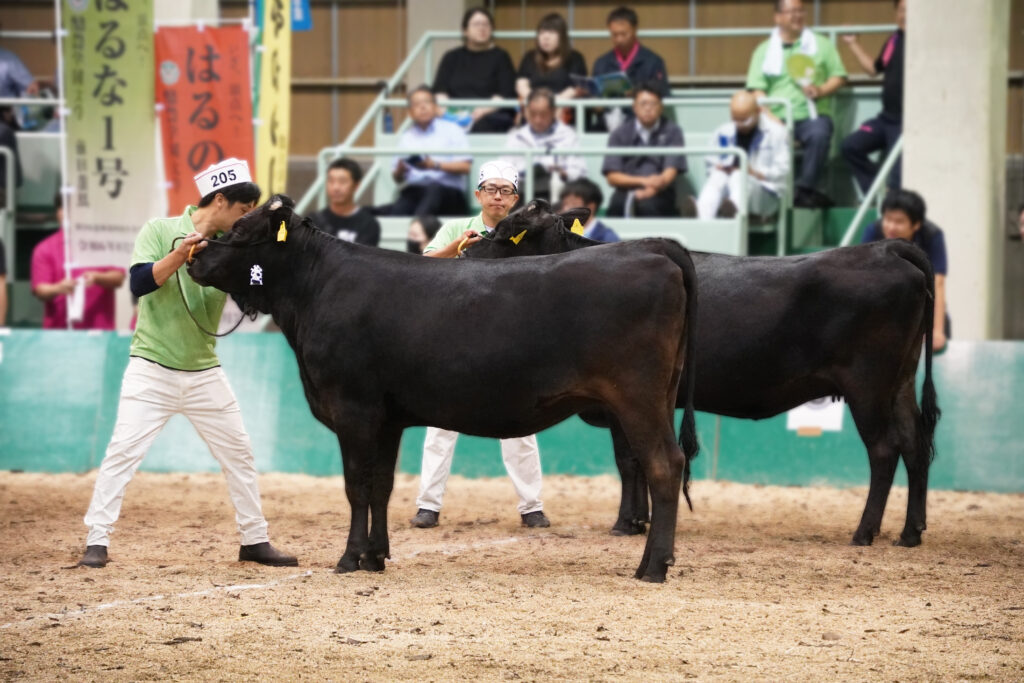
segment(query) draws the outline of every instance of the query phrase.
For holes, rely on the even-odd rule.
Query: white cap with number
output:
[[[210,166],[205,170],[193,177],[201,198],[228,186],[252,181],[247,161],[234,158],[228,158]]]
[[[502,160],[485,162],[480,168],[478,180],[478,187],[482,186],[487,180],[505,180],[512,184],[514,189],[518,190],[518,173],[515,166]]]

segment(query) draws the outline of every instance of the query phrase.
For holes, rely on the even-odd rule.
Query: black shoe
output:
[[[268,542],[265,542],[256,544],[240,546],[238,561],[243,562],[254,562],[268,566],[298,566],[298,561],[296,557],[285,554],[277,550]]]
[[[107,546],[97,545],[88,545],[84,554],[78,565],[93,568],[104,568],[108,562]]]
[[[410,521],[412,526],[418,528],[432,528],[438,526],[439,512],[420,508],[417,513]]]
[[[543,511],[535,511],[533,512],[521,515],[522,525],[531,528],[543,528],[550,527],[550,520],[544,515]]]
[[[811,188],[797,188],[794,198],[793,205],[798,208],[819,209],[827,209],[834,206],[834,202],[826,195],[818,191]]]

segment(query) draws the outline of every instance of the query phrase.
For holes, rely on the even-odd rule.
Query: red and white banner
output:
[[[156,96],[160,121],[169,215],[177,215],[200,199],[192,177],[210,165],[231,157],[246,160],[254,169],[254,137],[253,133],[248,34],[242,27],[202,28],[191,26],[158,28],[156,35]]]

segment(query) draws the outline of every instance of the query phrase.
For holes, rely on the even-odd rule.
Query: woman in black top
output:
[[[446,52],[439,65],[432,89],[440,103],[447,99],[472,98],[514,99],[516,95],[515,86],[515,73],[511,59],[506,51],[494,45],[492,36],[493,30],[493,18],[487,10],[482,8],[472,8],[465,12],[462,22],[464,45]],[[472,110],[470,132],[500,133],[511,129],[515,116],[515,110],[479,107]]]
[[[556,13],[551,13],[542,18],[537,27],[536,47],[525,54],[520,64],[516,84],[516,90],[521,103],[525,102],[530,92],[538,88],[547,88],[563,99],[571,98],[577,95],[577,88],[572,82],[571,75],[587,76],[587,68],[585,60],[579,52],[571,48],[568,35],[568,27],[563,17]]]

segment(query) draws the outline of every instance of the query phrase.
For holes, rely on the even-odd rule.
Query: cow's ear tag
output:
[[[287,238],[288,233],[285,221],[282,220],[279,229],[277,233],[277,242],[285,242]]]
[[[584,235],[584,227],[577,217],[571,227],[571,232],[580,235]]]
[[[515,236],[508,238],[514,243],[512,244],[518,245],[519,243],[527,233],[527,230],[524,229],[522,232]]]

